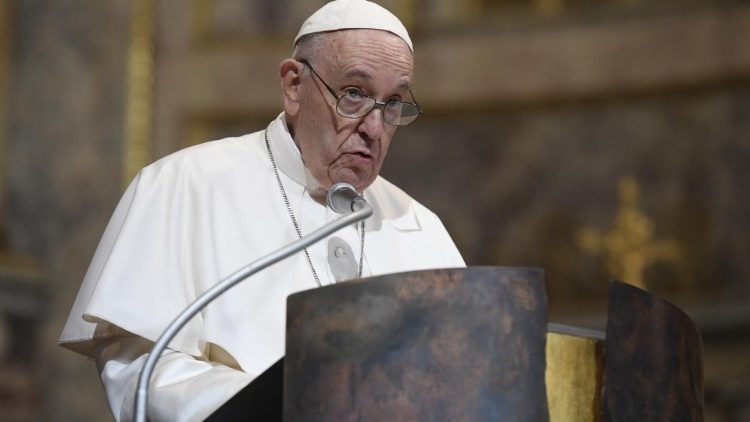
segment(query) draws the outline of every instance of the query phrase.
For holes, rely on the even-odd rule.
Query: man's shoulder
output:
[[[205,142],[187,147],[172,153],[158,160],[143,169],[144,171],[155,172],[169,171],[186,172],[196,172],[202,174],[208,174],[243,166],[253,166],[255,160],[262,160],[261,145],[262,131],[235,137],[229,137]]]
[[[151,191],[165,188],[178,189],[203,190],[221,186],[233,186],[237,182],[257,179],[265,172],[266,166],[270,167],[267,157],[263,155],[262,131],[241,136],[225,138],[194,145],[177,151],[159,159],[141,170],[131,183],[138,187],[139,191]]]
[[[368,188],[366,196],[370,195],[376,208],[381,208],[381,212],[386,215],[391,214],[402,214],[408,211],[433,217],[437,217],[434,213],[403,190],[382,176],[378,176],[371,186]]]
[[[403,201],[415,201],[412,197],[400,188],[382,176],[378,175],[375,180],[367,190],[374,195],[383,196]]]

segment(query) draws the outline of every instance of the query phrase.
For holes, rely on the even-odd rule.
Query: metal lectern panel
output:
[[[493,420],[548,421],[545,388],[545,344],[547,309],[542,270],[527,268],[475,268],[466,269],[432,270],[381,276],[357,282],[349,282],[295,294],[288,298],[286,354],[284,373],[284,419],[288,421],[419,421],[488,421]]]
[[[700,334],[692,320],[675,306],[645,291],[623,283],[613,281],[610,289],[608,319],[606,330],[603,411],[604,421],[702,421],[704,409],[702,362],[702,342]]]

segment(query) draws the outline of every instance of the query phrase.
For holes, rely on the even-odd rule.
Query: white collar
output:
[[[308,191],[312,192],[321,189],[320,185],[310,172],[308,168],[304,165],[300,151],[292,138],[285,120],[285,114],[282,112],[276,119],[269,124],[268,131],[269,144],[272,149],[278,169],[295,182],[305,187]]]

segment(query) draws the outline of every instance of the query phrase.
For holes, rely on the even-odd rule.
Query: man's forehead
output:
[[[413,59],[412,54],[408,47],[400,38],[384,31],[355,29],[338,31],[326,35],[328,42],[322,50],[329,54],[321,54],[321,58],[328,70],[341,78],[370,81],[386,74],[394,78],[399,85],[408,88],[413,72]]]
[[[345,80],[357,80],[365,82],[372,82],[377,78],[377,74],[364,67],[353,67],[355,68],[350,68],[341,73],[340,77]],[[397,79],[395,88],[406,90],[410,89],[411,74],[404,74]]]

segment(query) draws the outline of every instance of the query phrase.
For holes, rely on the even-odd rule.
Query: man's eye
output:
[[[355,100],[360,100],[363,96],[362,92],[358,89],[354,88],[348,88],[344,89],[344,94],[348,99]]]
[[[399,99],[393,98],[394,99],[389,99],[386,103],[386,107],[390,109],[400,109],[402,103]]]

